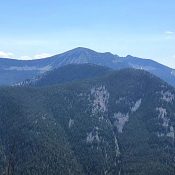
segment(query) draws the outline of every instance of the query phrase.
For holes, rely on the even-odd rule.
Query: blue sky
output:
[[[109,51],[120,56],[131,55],[145,58],[149,58],[175,68],[175,0],[147,0],[143,1],[139,0],[12,0],[5,0],[0,2],[0,19],[1,23],[0,28],[0,57],[9,57],[21,59],[33,59],[47,56],[57,54],[76,47],[87,47],[102,52]]]

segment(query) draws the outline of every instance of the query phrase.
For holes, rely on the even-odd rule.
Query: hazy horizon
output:
[[[116,0],[107,1],[103,0],[99,1],[86,0],[82,2],[81,0],[76,0],[72,2],[69,0],[62,0],[58,1],[54,0],[50,1],[46,0],[37,0],[25,1],[19,0],[13,1],[8,0],[1,2],[1,11],[0,18],[1,22],[0,35],[0,57],[6,57],[25,60],[42,58],[62,53],[77,47],[85,47],[100,52],[110,52],[122,56],[130,55],[142,58],[151,59],[175,69],[175,24],[173,21],[175,17],[175,1],[171,0],[166,1],[162,0],[156,2],[151,0],[144,1],[135,0],[131,1],[127,0]]]

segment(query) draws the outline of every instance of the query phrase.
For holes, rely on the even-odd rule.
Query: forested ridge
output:
[[[56,83],[45,87],[40,86],[34,87],[4,87],[0,88],[0,174],[7,175],[74,175],[111,175],[116,174],[131,175],[156,175],[175,174],[175,154],[174,139],[175,117],[175,92],[174,88],[146,71],[131,69],[124,69],[124,70],[109,72],[95,78],[56,85]]]

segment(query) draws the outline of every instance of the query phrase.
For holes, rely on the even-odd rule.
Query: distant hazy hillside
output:
[[[102,76],[110,72],[112,72],[112,70],[106,67],[90,64],[68,64],[70,65],[63,66],[59,68],[55,69],[54,69],[51,71],[49,71],[33,79],[29,79],[21,82],[15,85],[24,86],[49,86],[64,83],[73,82],[71,81],[85,80]]]
[[[172,69],[151,60],[145,59],[137,58],[130,56],[125,57],[125,58],[114,55],[108,52],[106,53],[99,53],[89,49],[83,48],[77,48],[72,50],[71,50],[62,54],[56,55],[52,57],[43,59],[26,61],[18,60],[4,59],[0,59],[0,85],[11,85],[23,81],[27,79],[31,79],[45,72],[70,64],[82,64],[87,63],[99,65],[108,67],[113,69],[132,68],[143,69],[148,71],[159,77],[175,87],[175,70]]]
[[[137,175],[175,175],[175,139],[175,90],[170,86],[151,74],[142,70],[125,69],[120,71],[111,73],[100,78],[86,81],[42,88],[11,87],[0,89],[0,174],[4,174],[8,171],[14,175],[84,175],[128,175],[132,174]]]

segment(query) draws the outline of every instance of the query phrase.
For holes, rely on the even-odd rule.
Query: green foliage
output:
[[[167,113],[170,119],[170,124],[175,127],[175,117],[174,100],[172,103],[162,102],[160,93],[163,88],[175,94],[175,90],[159,79],[144,71],[128,69],[111,73],[100,78],[89,80],[42,88],[11,87],[0,89],[0,174],[11,175],[74,175],[82,174],[93,175],[102,175],[106,174],[111,175],[117,174],[150,175],[155,175],[174,174],[175,167],[174,156],[175,158],[174,140],[166,136],[158,137],[157,132],[166,132],[158,118],[158,114],[157,107],[163,107],[167,109]],[[94,101],[94,97],[90,90],[104,85],[109,94],[109,98],[106,111],[92,111]],[[114,124],[114,114],[118,112],[129,114],[129,121],[125,123],[122,134],[118,131]],[[137,111],[131,112],[132,107],[138,99],[142,99],[141,105]],[[116,146],[115,137],[118,141],[120,153],[116,157]],[[90,134],[93,136],[97,135],[99,137],[89,142],[87,138]],[[121,102],[115,102],[121,98]]]

